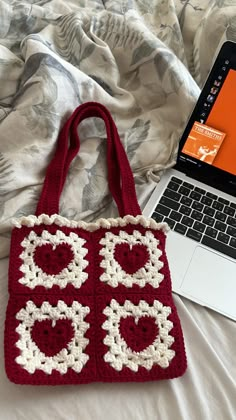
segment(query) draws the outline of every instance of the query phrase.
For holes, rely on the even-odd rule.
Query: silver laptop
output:
[[[164,221],[168,223],[171,229],[167,236],[167,255],[171,271],[173,291],[202,305],[210,308],[236,321],[236,113],[235,109],[236,85],[236,44],[228,41],[222,46],[181,139],[176,165],[174,169],[166,171],[153,193],[143,211],[144,215],[153,217],[157,221]]]

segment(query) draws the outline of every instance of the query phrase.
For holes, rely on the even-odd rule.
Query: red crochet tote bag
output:
[[[78,107],[66,123],[60,133],[55,154],[47,170],[45,181],[35,215],[31,215],[17,220],[12,233],[9,269],[9,298],[5,328],[5,367],[9,379],[15,383],[41,385],[78,384],[96,381],[113,382],[158,380],[179,377],[186,370],[186,358],[180,322],[172,299],[170,275],[165,250],[165,234],[167,225],[142,216],[136,197],[134,182],[130,166],[111,115],[105,107],[97,103],[89,102]],[[107,156],[109,189],[117,205],[120,218],[100,219],[93,223],[69,220],[59,215],[59,200],[70,164],[78,152],[80,144],[77,129],[78,124],[87,117],[99,117],[104,120],[107,132]]]

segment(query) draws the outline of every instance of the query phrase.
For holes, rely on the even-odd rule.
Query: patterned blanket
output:
[[[121,138],[127,152],[135,178],[138,195],[153,181],[158,181],[162,171],[174,164],[179,137],[210,67],[218,46],[226,39],[236,39],[236,1],[231,0],[29,0],[0,0],[0,236],[0,257],[8,255],[11,218],[34,213],[47,166],[52,156],[60,128],[76,106],[87,101],[98,101],[107,106],[116,121]],[[61,214],[71,219],[90,220],[116,212],[108,191],[106,165],[106,136],[103,123],[97,118],[82,123],[79,129],[81,144],[80,153],[73,162],[61,199]]]

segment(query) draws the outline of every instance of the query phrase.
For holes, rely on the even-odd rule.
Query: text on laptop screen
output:
[[[234,99],[236,92],[236,70],[231,69],[227,69],[228,60],[222,68],[225,73],[225,77],[220,76],[214,80],[203,105],[201,112],[193,124],[181,152],[198,160],[223,170],[236,176],[236,165],[235,161],[236,151],[236,118],[234,108]]]

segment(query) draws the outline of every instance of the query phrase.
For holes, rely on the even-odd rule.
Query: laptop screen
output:
[[[192,170],[202,178],[212,176],[222,182],[229,182],[236,187],[236,120],[235,105],[236,87],[236,44],[227,41],[222,48],[208,78],[193,112],[180,142],[178,162],[182,168]]]

